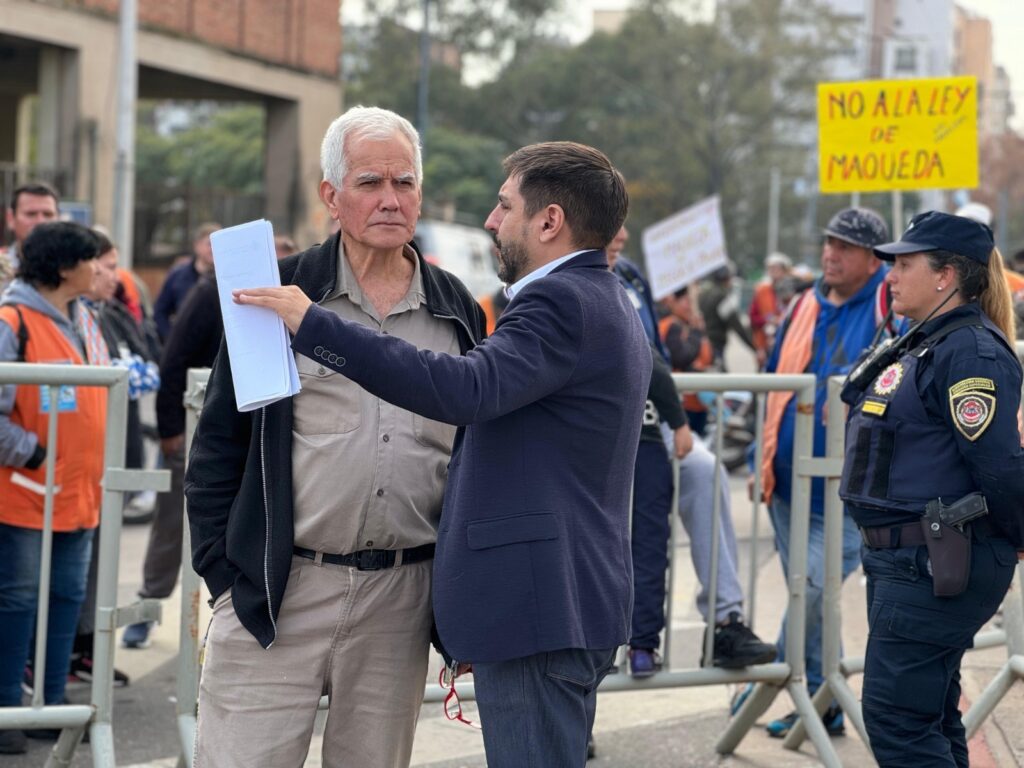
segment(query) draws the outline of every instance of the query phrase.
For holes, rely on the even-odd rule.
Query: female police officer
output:
[[[968,219],[931,211],[915,217],[900,241],[875,248],[878,258],[895,262],[888,276],[894,311],[917,322],[870,374],[856,369],[843,392],[851,406],[841,495],[864,537],[863,566],[868,578],[869,632],[862,697],[865,721],[874,754],[881,766],[968,766],[968,752],[958,707],[960,662],[975,633],[993,615],[1007,591],[1017,560],[1015,548],[1024,549],[1024,457],[1017,425],[1022,369],[1007,339],[1015,339],[1010,295],[989,228]]]

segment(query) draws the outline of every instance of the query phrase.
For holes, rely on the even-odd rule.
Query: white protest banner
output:
[[[707,275],[728,262],[720,213],[720,200],[716,194],[645,229],[642,238],[647,273],[654,299],[659,299]]]

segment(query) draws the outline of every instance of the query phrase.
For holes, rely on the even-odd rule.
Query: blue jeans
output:
[[[1003,539],[974,540],[971,553],[971,571],[966,590],[956,597],[935,597],[926,546],[864,550],[863,560],[868,582],[869,636],[866,653],[862,697],[864,720],[874,755],[880,767],[913,766],[923,768],[968,768],[968,749],[960,712],[960,664],[964,651],[972,645],[975,633],[990,619],[1004,598],[1017,563],[1014,547]]]
[[[20,706],[22,699],[21,684],[33,641],[40,581],[42,531],[0,524],[0,706]],[[93,533],[91,529],[65,533],[54,532],[53,541],[44,690],[45,704],[56,704],[63,700],[71,653],[81,606],[85,596]]]
[[[586,763],[587,741],[596,714],[596,688],[611,667],[616,649],[601,650],[565,649],[501,662],[473,664],[473,674],[477,701],[482,725],[488,768],[583,768]]]
[[[824,517],[811,514],[810,519],[808,545],[808,561],[806,585],[806,633],[805,658],[808,689],[813,694],[823,682],[822,665],[822,645],[824,566]],[[775,533],[775,543],[787,580],[789,575],[790,504],[775,494],[769,506],[769,512]],[[857,525],[850,516],[844,514],[843,535],[843,556],[842,577],[844,581],[860,564],[861,539]],[[784,620],[778,640],[778,660],[785,661],[786,625]]]

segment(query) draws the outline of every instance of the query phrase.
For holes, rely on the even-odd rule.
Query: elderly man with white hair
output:
[[[321,692],[331,697],[323,743],[322,765],[391,768],[408,765],[427,671],[432,621],[431,597],[432,561],[455,427],[419,416],[375,397],[319,360],[295,354],[303,391],[252,413],[238,413],[227,354],[223,345],[213,368],[185,482],[194,566],[211,590],[213,609],[200,692],[196,766],[301,766],[307,754]],[[336,315],[439,353],[465,353],[483,338],[484,319],[480,308],[457,278],[425,262],[409,245],[420,213],[422,169],[419,136],[406,119],[384,109],[353,107],[331,124],[322,143],[320,198],[341,230],[325,242],[280,262],[281,283],[298,286],[313,301]]]

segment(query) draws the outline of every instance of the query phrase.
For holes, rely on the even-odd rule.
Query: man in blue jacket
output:
[[[595,712],[595,689],[612,664],[615,649],[629,638],[632,593],[628,510],[634,462],[651,368],[651,353],[638,316],[608,266],[604,249],[624,221],[628,203],[623,177],[601,152],[577,143],[555,142],[523,147],[505,160],[507,178],[486,224],[499,245],[500,278],[509,285],[510,303],[488,340],[462,357],[421,351],[398,339],[340,320],[291,288],[246,290],[235,295],[238,302],[274,308],[294,333],[293,349],[347,376],[381,398],[433,419],[459,425],[451,462],[435,557],[433,598],[438,634],[452,657],[472,664],[488,762],[491,768],[584,766],[588,728]]]

